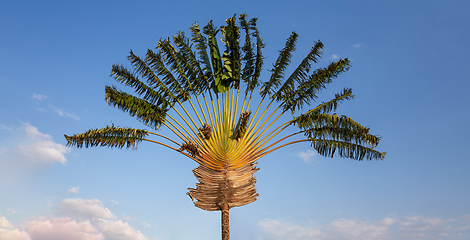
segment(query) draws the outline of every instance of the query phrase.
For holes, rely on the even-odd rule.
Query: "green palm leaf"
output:
[[[291,109],[294,113],[295,109],[290,108],[295,107],[288,103],[289,100],[294,92],[295,84],[300,85],[306,82],[308,77],[308,74],[310,70],[312,62],[317,63],[321,54],[323,50],[323,42],[318,41],[301,63],[284,83],[280,88],[272,97],[275,101],[282,101],[284,102],[283,106],[285,110]]]
[[[317,99],[317,94],[321,89],[325,89],[327,84],[331,83],[333,79],[337,78],[340,74],[348,70],[349,70],[350,64],[349,60],[347,59],[342,59],[336,62],[332,62],[328,67],[315,70],[311,75],[308,80],[300,85],[290,97],[286,99],[286,105],[284,106],[291,110],[300,109],[306,104],[308,104],[313,100]]]
[[[181,56],[181,60],[184,64],[185,75],[187,75],[191,82],[197,90],[196,94],[202,93],[210,88],[210,84],[209,80],[203,71],[196,57],[195,53],[191,50],[190,41],[189,39],[185,37],[184,33],[180,32],[179,31],[178,35],[173,37],[174,42],[179,49],[179,52]]]
[[[214,79],[212,87],[215,93],[224,93],[229,87],[222,81],[223,69],[222,61],[216,37],[218,31],[213,25],[211,20],[203,29],[204,34],[208,35],[208,47],[209,47]]]
[[[204,64],[203,65],[202,68],[207,79],[212,78],[212,71],[211,62],[208,54],[207,53],[207,46],[206,39],[201,33],[198,23],[197,22],[192,25],[190,29],[192,37],[191,39],[194,44],[195,42],[195,48],[200,59],[200,63]]]
[[[154,71],[156,75],[160,76],[162,80],[155,78],[154,83],[169,95],[171,94],[175,95],[178,100],[183,102],[187,100],[190,94],[188,90],[182,86],[180,84],[176,78],[173,75],[171,71],[167,69],[161,55],[158,53],[156,53],[149,49],[146,55],[146,61],[149,67]]]
[[[297,33],[293,32],[287,41],[284,48],[280,52],[279,56],[275,62],[274,67],[271,71],[272,73],[269,81],[265,82],[261,88],[260,95],[264,98],[268,94],[270,95],[274,93],[276,88],[279,87],[284,76],[284,72],[290,62],[292,57],[292,53],[295,49],[296,42],[298,37]]]
[[[319,114],[324,113],[331,113],[331,112],[336,110],[339,104],[345,100],[350,100],[354,98],[354,94],[353,96],[352,91],[350,88],[344,88],[342,92],[335,94],[335,98],[327,102],[322,103],[316,107],[306,112],[306,114],[311,115]]]
[[[146,130],[130,128],[119,128],[112,126],[108,126],[104,128],[98,129],[92,129],[80,134],[78,134],[71,136],[64,135],[67,141],[67,146],[74,146],[79,148],[84,147],[88,148],[89,147],[100,146],[121,148],[125,147],[129,149],[133,149],[137,148],[137,143],[142,141],[148,134]]]
[[[175,97],[173,95],[167,96],[169,95],[163,95],[149,87],[138,79],[137,77],[121,65],[113,65],[112,70],[112,75],[116,81],[132,87],[135,89],[136,93],[140,95],[145,100],[152,104],[154,104],[157,106],[161,106],[165,108],[172,104],[167,100],[171,100]]]
[[[165,120],[167,109],[163,109],[158,107],[157,106],[146,101],[126,93],[118,90],[114,87],[106,86],[105,93],[105,98],[109,105],[116,106],[123,111],[128,112],[131,116],[135,116],[145,124],[155,129],[159,129],[161,125]]]
[[[256,49],[255,66],[255,70],[253,75],[251,81],[247,83],[247,91],[253,92],[252,91],[259,85],[258,81],[263,67],[264,62],[263,57],[262,50],[265,46],[260,36],[259,32],[257,28],[257,18],[252,18],[250,21],[250,29],[254,31],[255,32],[251,35],[256,38]]]
[[[365,147],[358,144],[351,143],[338,141],[334,140],[314,139],[309,139],[312,147],[317,150],[319,154],[327,157],[332,157],[336,156],[354,159],[355,160],[362,160],[365,158],[369,160],[380,160],[384,158],[386,153],[380,152],[371,148]]]

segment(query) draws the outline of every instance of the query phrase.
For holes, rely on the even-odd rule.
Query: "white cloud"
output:
[[[104,235],[106,239],[121,240],[146,240],[147,238],[139,231],[130,226],[127,222],[123,222],[121,219],[116,221],[104,219],[99,219],[95,223]]]
[[[313,161],[316,156],[318,155],[317,152],[314,151],[309,149],[310,150],[308,150],[304,152],[305,151],[300,151],[298,154],[298,155],[303,161],[307,163],[308,162],[309,162]]]
[[[445,219],[434,217],[410,216],[412,217],[407,217],[398,223],[399,225],[399,233],[396,237],[404,239],[428,239],[432,240],[449,239],[467,239],[470,235],[470,219],[468,216],[458,219]]]
[[[388,234],[388,227],[383,224],[384,221],[380,221],[379,223],[369,223],[364,221],[360,221],[347,219],[341,219],[334,221],[324,228],[323,230],[325,237],[330,236],[340,236],[339,239],[362,239],[364,240],[381,239]],[[330,237],[325,239],[331,239]]]
[[[1,216],[0,217],[0,239],[5,240],[31,240],[31,238],[29,234],[14,227],[5,217]]]
[[[47,99],[47,96],[39,94],[35,94],[35,93],[30,97],[36,99],[40,101]]]
[[[74,199],[65,199],[56,205],[56,210],[60,215],[73,217],[79,219],[90,219],[99,218],[112,219],[116,217],[111,213],[109,209],[105,207],[101,201],[97,199],[86,199],[76,198]]]
[[[338,60],[339,58],[340,57],[336,54],[332,54],[331,58],[334,60]]]
[[[355,48],[359,48],[363,45],[361,43],[357,43],[352,46]]]
[[[26,124],[24,129],[25,133],[25,137],[22,141],[13,151],[17,158],[16,161],[20,160],[25,161],[43,164],[48,164],[57,162],[64,164],[66,163],[66,159],[65,155],[71,150],[65,146],[61,144],[55,143],[50,135],[39,132],[37,128],[29,124]]]
[[[79,192],[79,187],[71,187],[68,191],[71,193],[78,194]]]
[[[27,222],[24,227],[26,230],[34,240],[61,240],[65,239],[88,240],[101,240],[105,239],[102,233],[99,232],[88,220],[84,221],[77,221],[67,217],[62,218],[53,218],[49,219],[41,218]]]
[[[67,239],[82,240],[149,240],[140,231],[129,225],[129,223],[117,218],[104,206],[102,202],[96,199],[65,199],[55,206],[56,212],[56,216],[50,217],[37,217],[22,224],[21,229],[16,228],[3,217],[0,215],[0,240],[63,240]]]
[[[337,219],[325,225],[317,225],[312,223],[300,224],[287,221],[268,219],[263,220],[258,223],[262,233],[261,239],[278,240],[284,239],[299,240],[315,239],[316,240],[334,240],[338,239],[359,240],[393,240],[397,239],[406,240],[443,240],[466,239],[470,236],[470,217],[466,216],[456,219],[445,219],[434,217],[411,216],[413,217],[388,218],[388,217],[376,222],[371,222],[363,220],[349,219]]]
[[[15,179],[30,176],[32,172],[36,171],[39,167],[56,163],[66,164],[66,154],[71,150],[64,145],[55,142],[51,136],[41,132],[35,127],[29,124],[25,124],[20,128],[15,128],[10,136],[9,136],[0,143],[0,180],[6,180],[11,181]]]
[[[9,223],[7,219],[6,218],[2,216],[1,218],[0,216],[0,228],[13,228],[13,225]]]
[[[83,199],[77,198],[75,199],[65,199],[56,205],[56,212],[61,215],[84,221],[88,221],[100,232],[104,239],[119,240],[146,240],[147,238],[139,231],[132,227],[126,222],[120,219],[117,219],[115,215],[107,208],[104,205],[99,199]]]
[[[266,219],[259,222],[259,226],[265,237],[270,240],[290,239],[303,240],[311,239],[315,239],[321,235],[321,231],[317,229],[313,226],[311,226],[296,224],[286,221],[282,221],[270,219]]]

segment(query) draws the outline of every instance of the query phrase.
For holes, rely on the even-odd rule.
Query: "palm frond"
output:
[[[186,74],[194,86],[198,91],[199,94],[209,89],[210,85],[209,79],[207,77],[204,73],[198,61],[194,52],[192,51],[190,43],[188,38],[186,38],[183,32],[179,32],[178,35],[173,37],[174,42],[179,49],[179,52],[182,57],[182,61],[184,62],[184,67]]]
[[[275,67],[271,71],[271,76],[268,81],[263,83],[260,94],[263,98],[268,94],[271,95],[275,92],[276,88],[281,85],[281,80],[283,79],[285,70],[289,64],[292,57],[292,53],[295,49],[296,42],[298,37],[298,33],[292,32],[286,43],[284,48],[280,52],[279,56],[276,61],[273,67]]]
[[[145,124],[155,129],[159,129],[161,125],[165,120],[167,109],[163,109],[158,107],[157,106],[146,101],[126,93],[118,90],[114,87],[106,86],[105,93],[105,98],[109,105],[116,106],[124,112],[128,112],[131,116],[135,116],[141,121]]]
[[[346,116],[339,116],[335,114],[329,114],[325,113],[317,114],[313,112],[302,114],[299,116],[294,118],[291,122],[298,126],[301,129],[308,129],[317,128],[325,126],[332,126],[353,129],[358,129],[369,132],[369,128],[367,128],[350,118]]]
[[[214,93],[224,93],[228,88],[222,84],[222,80],[223,68],[222,61],[219,50],[216,37],[218,31],[213,25],[211,20],[203,29],[203,33],[208,36],[208,44],[210,51],[211,63],[212,61],[213,76],[214,80],[212,86]]]
[[[70,136],[64,135],[67,141],[67,146],[74,146],[80,148],[85,147],[85,148],[97,146],[122,148],[126,147],[128,149],[134,149],[137,147],[137,143],[142,141],[148,134],[146,130],[130,128],[121,128],[113,126],[106,126],[105,128],[97,129],[92,129],[87,131],[83,133]]]
[[[132,73],[122,65],[112,65],[112,71],[111,76],[118,82],[125,84],[126,86],[130,86],[134,88],[136,93],[140,95],[145,100],[149,102],[158,106],[165,108],[171,105],[172,103],[168,102],[173,100],[174,96],[165,94],[163,95],[148,86],[142,82]]]
[[[321,41],[317,41],[308,54],[294,71],[279,89],[276,93],[270,97],[278,101],[283,101],[282,105],[283,105],[284,109],[286,110],[290,109],[291,106],[288,101],[293,93],[294,92],[295,84],[300,85],[308,80],[308,74],[310,70],[312,62],[317,63],[320,56],[323,50],[324,45]]]
[[[339,104],[345,100],[350,100],[354,98],[354,94],[353,96],[352,91],[350,88],[344,88],[342,92],[335,94],[335,98],[327,102],[323,102],[316,107],[306,112],[305,114],[313,114],[330,113],[336,110]]]
[[[309,139],[325,139],[341,141],[357,144],[370,147],[376,147],[380,140],[380,138],[369,133],[368,130],[353,128],[348,128],[332,126],[322,126],[324,127],[314,128],[308,129],[304,131],[304,135]]]
[[[173,75],[170,70],[167,69],[160,53],[156,53],[149,49],[146,55],[146,60],[148,64],[157,75],[162,77],[162,81],[158,81],[154,82],[155,84],[166,92],[170,92],[174,94],[178,100],[182,101],[182,102],[186,101],[189,97],[189,91],[183,87],[181,85],[178,81]]]
[[[308,81],[302,83],[286,100],[286,106],[293,111],[296,109],[300,109],[306,104],[308,105],[313,100],[317,99],[317,94],[320,90],[325,89],[327,84],[331,83],[333,79],[337,78],[340,74],[349,70],[350,64],[349,60],[347,59],[342,59],[336,62],[332,62],[328,67],[315,70],[310,76]]]
[[[242,46],[243,56],[242,61],[244,64],[244,66],[241,73],[241,78],[244,80],[245,84],[249,82],[253,74],[255,69],[254,64],[254,57],[253,46],[251,41],[250,26],[248,22],[246,20],[246,16],[245,14],[241,14],[239,18],[241,27],[245,32],[245,42],[243,48]]]
[[[297,125],[301,129],[303,129],[304,134],[309,140],[313,139],[336,140],[374,147],[378,145],[380,138],[369,133],[369,128],[363,126],[350,118],[346,116],[340,116],[323,113],[318,114],[310,113],[301,115],[293,120],[293,123]]]
[[[207,45],[206,43],[207,39],[202,35],[200,30],[199,25],[196,21],[190,28],[191,34],[191,41],[195,44],[195,48],[202,64],[203,64],[203,68],[202,68],[207,79],[212,78],[212,71],[211,64],[209,56],[207,52]]]
[[[371,148],[365,147],[357,144],[338,141],[334,140],[316,139],[309,139],[312,147],[317,150],[320,155],[328,157],[332,157],[336,156],[354,159],[355,160],[362,160],[365,158],[369,160],[382,160],[385,156],[386,152],[380,152]]]
[[[252,92],[255,88],[259,86],[259,79],[263,66],[264,62],[264,58],[262,54],[262,50],[265,46],[260,36],[259,31],[257,28],[257,18],[252,18],[250,21],[250,29],[254,31],[252,35],[256,38],[256,49],[255,66],[255,70],[253,75],[251,81],[247,83],[247,93],[248,91]]]
[[[241,73],[240,71],[241,67],[241,61],[239,41],[240,36],[240,32],[239,28],[236,23],[236,19],[234,15],[234,17],[226,19],[227,26],[221,26],[221,30],[223,37],[222,41],[225,43],[226,49],[223,54],[222,59],[224,63],[224,67],[223,80],[225,86],[229,86],[233,85],[235,89],[239,88]]]
[[[188,78],[185,71],[183,62],[182,57],[171,43],[169,39],[160,39],[157,48],[159,49],[159,53],[164,57],[165,64],[169,66],[171,71],[176,74],[178,81],[183,88],[196,95],[196,89],[194,89],[192,82]]]

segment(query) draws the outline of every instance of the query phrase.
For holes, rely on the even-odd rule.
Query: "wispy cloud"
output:
[[[361,43],[357,43],[353,45],[354,48],[358,48],[362,47],[362,44]]]
[[[44,108],[39,107],[35,109],[39,111],[42,112],[48,112],[48,110]]]
[[[51,105],[49,105],[49,106],[53,112],[54,112],[60,116],[65,117],[71,118],[75,120],[80,120],[80,119],[77,115],[73,114],[71,114],[65,111],[58,107]]]
[[[47,99],[47,96],[39,94],[34,93],[31,97],[31,98],[36,99],[40,101]]]
[[[312,223],[307,223],[303,224],[280,220],[266,219],[259,222],[259,226],[263,235],[266,239],[275,240],[287,239],[296,240],[308,240],[310,239],[323,240],[346,239],[351,240],[392,240],[396,239],[407,240],[440,240],[467,239],[470,235],[470,218],[466,216],[456,219],[446,219],[435,217],[412,216],[410,217],[401,217],[393,218],[387,217],[375,222],[353,219],[337,219],[325,225],[320,225]]]
[[[0,239],[17,240],[46,239],[66,239],[89,240],[102,240],[106,239],[121,240],[149,240],[140,231],[129,225],[129,223],[117,218],[97,199],[65,199],[59,203],[55,207],[62,210],[56,213],[61,216],[43,217],[37,217],[22,224],[21,229],[16,227],[9,223],[5,217],[0,216]]]
[[[334,60],[338,60],[340,58],[339,55],[335,54],[332,54],[331,58]]]
[[[298,153],[298,157],[300,157],[303,161],[307,163],[308,162],[309,162],[313,161],[318,154],[314,151],[309,149],[310,150],[305,151],[301,151]]]
[[[13,131],[13,128],[7,126],[3,124],[0,124],[0,130],[4,130]]]
[[[51,111],[55,113],[60,116],[70,118],[76,120],[80,120],[80,117],[75,114],[74,114],[67,112],[61,108],[51,104],[47,104],[47,106],[44,106],[45,103],[41,103],[42,106],[40,106],[36,107],[37,110],[43,112],[47,112]],[[42,101],[48,98],[47,96],[39,94],[35,94],[35,93],[30,97],[37,100]]]

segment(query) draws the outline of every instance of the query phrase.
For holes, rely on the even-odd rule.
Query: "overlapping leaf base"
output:
[[[193,199],[195,206],[208,211],[215,211],[242,206],[256,201],[259,194],[256,191],[255,186],[256,180],[253,174],[260,169],[255,167],[256,163],[251,163],[242,168],[218,171],[201,165],[193,170],[193,172],[199,181],[196,185],[196,189],[192,188],[188,188],[188,195]]]

